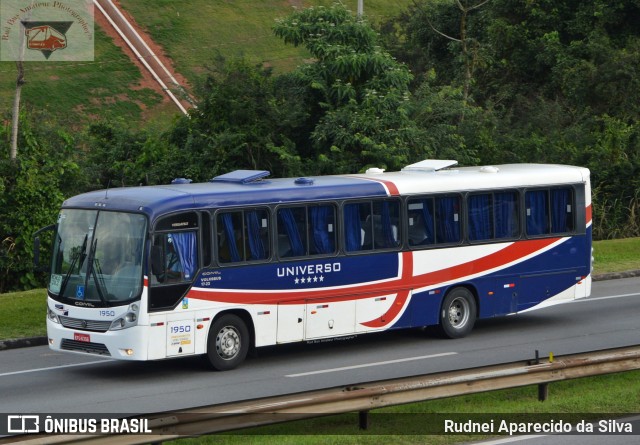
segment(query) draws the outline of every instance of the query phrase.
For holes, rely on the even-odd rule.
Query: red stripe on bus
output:
[[[543,239],[522,241],[513,243],[503,249],[479,259],[444,269],[416,276],[413,276],[413,252],[403,252],[400,276],[385,282],[359,284],[351,287],[347,286],[331,289],[318,288],[285,290],[274,292],[266,292],[262,290],[251,290],[239,289],[235,292],[224,290],[205,291],[198,289],[191,289],[188,294],[189,298],[226,303],[247,304],[300,304],[301,300],[314,300],[320,298],[325,302],[331,302],[350,301],[387,295],[391,293],[401,293],[412,289],[431,286],[458,280],[468,276],[499,268],[528,256],[557,242],[560,238]]]
[[[386,187],[389,196],[397,196],[401,195],[396,185],[392,182],[388,180],[385,180],[378,178],[366,176],[358,176],[358,178],[380,183]]]

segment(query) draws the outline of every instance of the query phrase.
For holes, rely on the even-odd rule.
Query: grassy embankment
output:
[[[22,107],[45,113],[67,128],[80,128],[85,124],[100,118],[105,119],[117,119],[121,122],[142,122],[145,110],[158,107],[158,113],[174,113],[174,109],[162,111],[161,96],[153,90],[140,87],[141,74],[138,69],[120,49],[95,25],[95,61],[65,62],[46,61],[40,62],[29,62],[25,64],[25,84],[22,90]],[[10,116],[15,93],[15,85],[17,70],[15,62],[0,62],[0,112]]]
[[[277,18],[284,17],[294,11],[293,7],[331,6],[336,0],[259,1],[253,0],[235,0],[231,2],[213,2],[209,0],[192,0],[185,2],[146,0],[121,0],[120,3],[152,37],[174,61],[177,68],[193,83],[218,54],[227,57],[243,57],[250,61],[272,67],[279,72],[291,70],[310,56],[305,50],[288,45],[274,35],[271,29]],[[397,15],[412,4],[412,0],[366,0],[364,12],[370,22],[376,23]],[[357,6],[357,0],[350,0],[342,2],[355,13]]]
[[[195,85],[218,54],[227,57],[245,56],[250,61],[270,66],[279,71],[291,70],[309,56],[303,48],[294,48],[273,35],[271,28],[276,18],[285,16],[291,12],[293,4],[302,6],[331,5],[334,0],[293,1],[253,0],[236,0],[232,2],[213,2],[209,0],[191,0],[187,2],[148,0],[122,0],[121,4],[152,36],[174,62],[176,69]],[[25,85],[22,90],[22,107],[45,112],[66,128],[79,129],[87,123],[100,119],[116,120],[121,125],[162,129],[180,113],[175,106],[150,89],[140,87],[141,73],[129,59],[96,24],[95,29],[95,61],[57,62],[53,60],[25,63]],[[17,71],[15,62],[3,60],[0,64],[0,118],[10,119],[15,90]],[[410,4],[411,0],[367,0],[364,13],[373,21],[379,21],[397,14]],[[355,11],[357,2],[353,0],[344,3]]]

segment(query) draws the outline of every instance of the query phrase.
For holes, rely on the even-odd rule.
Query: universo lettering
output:
[[[341,263],[326,263],[322,264],[315,264],[299,266],[277,267],[277,277],[283,277],[322,274],[342,271],[341,270]]]

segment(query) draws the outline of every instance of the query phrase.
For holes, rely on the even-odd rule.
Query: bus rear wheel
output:
[[[216,370],[223,371],[234,369],[243,362],[246,357],[249,347],[249,332],[247,326],[241,318],[233,314],[226,314],[214,321],[209,331],[206,357],[211,367]]]
[[[473,328],[477,315],[477,307],[475,299],[471,291],[464,287],[458,287],[451,290],[446,296],[443,302],[440,314],[439,332],[443,337],[450,338],[461,338],[469,334]]]

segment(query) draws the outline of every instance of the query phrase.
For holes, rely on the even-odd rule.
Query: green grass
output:
[[[244,56],[251,61],[273,67],[277,71],[289,70],[302,63],[310,56],[305,50],[287,45],[273,34],[271,29],[277,18],[284,17],[294,11],[293,4],[301,4],[305,7],[314,6],[330,6],[335,0],[292,1],[254,0],[191,0],[187,2],[176,2],[172,0],[123,0],[119,3],[135,17],[137,22],[162,46],[182,73],[192,82],[205,71],[205,67],[219,54],[228,57]],[[364,8],[365,15],[373,24],[398,14],[411,4],[412,0],[366,0]],[[355,13],[357,6],[357,0],[350,0],[342,2]]]
[[[17,338],[41,336],[46,335],[46,291],[43,289],[30,290],[30,291],[0,294],[0,339],[13,339]]]
[[[624,239],[601,241],[596,241],[593,243],[594,253],[594,269],[596,273],[602,273],[617,272],[631,270],[640,270],[640,238],[628,238]]]
[[[96,26],[95,39],[95,60],[82,62],[25,62],[25,84],[22,90],[22,106],[56,115],[61,123],[72,128],[78,128],[99,118],[119,118],[123,122],[141,122],[145,110],[159,106],[162,100],[161,94],[147,88],[141,88],[140,83],[142,77],[138,69],[120,49]],[[15,92],[15,84],[17,69],[14,62],[0,62],[0,113],[6,120],[10,118]]]

